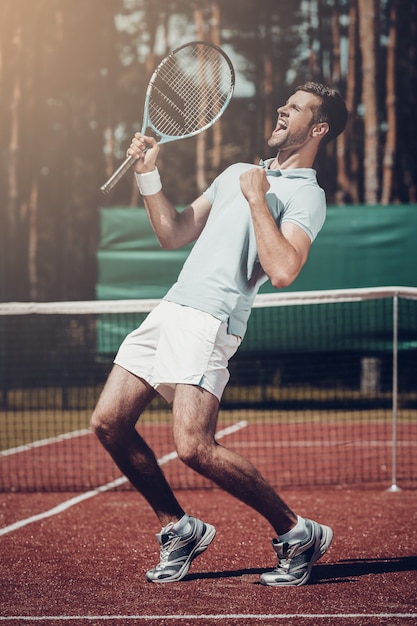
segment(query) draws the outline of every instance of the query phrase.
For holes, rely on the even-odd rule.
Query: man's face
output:
[[[269,147],[274,148],[280,151],[301,146],[305,143],[309,136],[311,130],[314,111],[321,103],[320,98],[314,94],[303,91],[298,91],[288,99],[286,104],[278,109],[278,118],[276,127],[271,136],[268,142]]]

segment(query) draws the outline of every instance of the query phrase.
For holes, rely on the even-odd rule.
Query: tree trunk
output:
[[[410,85],[416,85],[417,79],[417,8],[415,3],[409,3],[409,10],[410,34],[409,40],[410,42],[406,59],[407,75]],[[415,142],[413,139],[413,151],[408,150],[404,160],[404,182],[408,195],[408,202],[413,203],[417,203],[417,188],[416,163],[417,159],[415,146]],[[416,137],[416,132],[415,112],[417,108],[416,90],[411,88],[410,92],[408,105],[411,116],[411,136]],[[407,132],[409,130],[410,125],[406,123]],[[400,11],[401,4],[397,7]]]
[[[341,76],[341,68],[340,49],[341,43],[340,22],[339,13],[340,9],[337,3],[333,8],[332,19],[332,82],[335,87],[340,90]],[[345,135],[343,132],[336,140],[337,178],[337,187],[335,197],[337,203],[342,204],[345,199],[345,191],[348,187],[345,156],[346,152],[346,144]]]
[[[8,189],[9,203],[8,216],[11,233],[14,233],[15,229],[17,210],[17,199],[18,195],[17,186],[18,157],[19,147],[19,105],[21,98],[21,92],[20,77],[17,73],[15,77],[10,106],[11,116],[8,168]]]
[[[377,77],[375,23],[376,15],[375,0],[358,0],[358,6],[360,45],[362,56],[362,102],[364,106],[364,133],[365,137],[364,154],[364,202],[369,205],[377,203],[378,183],[378,125],[376,85]]]
[[[393,175],[395,159],[396,143],[396,96],[395,69],[397,20],[397,4],[396,0],[391,0],[391,5],[389,11],[389,28],[387,52],[386,96],[387,130],[383,162],[382,192],[381,199],[381,204],[389,204],[392,195]]]
[[[314,79],[320,75],[320,70],[317,55],[315,50],[316,22],[318,10],[317,0],[309,0],[306,6],[306,17],[309,23],[308,32],[308,39],[309,37],[308,48],[309,52],[308,61],[309,73]]]
[[[346,92],[346,104],[349,114],[346,130],[343,134],[345,143],[349,152],[349,164],[345,191],[349,200],[354,203],[359,203],[359,191],[358,187],[359,167],[359,158],[358,151],[353,138],[353,132],[356,119],[357,101],[357,84],[356,75],[358,39],[358,13],[356,0],[352,0],[349,9],[348,46],[348,62]]]
[[[347,37],[348,41],[348,56],[346,80],[346,105],[349,113],[348,120],[345,131],[336,139],[337,163],[337,188],[335,196],[336,203],[340,204],[352,202],[359,203],[358,184],[358,158],[357,151],[351,149],[353,143],[352,139],[353,123],[355,119],[356,101],[355,97],[356,89],[356,81],[355,77],[357,41],[357,9],[355,0],[352,0],[349,7],[349,16]]]
[[[38,246],[38,183],[36,179],[32,183],[29,201],[29,221],[28,244],[28,265],[29,287],[29,300],[36,301],[39,295],[38,290],[38,266],[37,262]]]
[[[16,268],[18,257],[19,244],[18,207],[18,168],[20,133],[20,124],[19,109],[21,101],[21,76],[18,70],[18,63],[16,63],[14,76],[10,98],[10,134],[7,167],[7,209],[6,216],[7,222],[5,226],[1,225],[1,229],[5,228],[7,235],[6,247],[7,253],[6,266],[8,271],[5,277],[5,291],[10,299],[19,299],[20,291],[20,285],[16,283]],[[19,27],[16,32],[14,41],[17,49],[15,54],[18,60],[21,54],[21,28]]]

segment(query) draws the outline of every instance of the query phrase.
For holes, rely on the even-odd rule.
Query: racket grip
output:
[[[121,165],[112,175],[100,188],[103,193],[108,194],[113,188],[117,183],[132,166],[136,162],[137,158],[136,157],[129,156],[125,160]]]

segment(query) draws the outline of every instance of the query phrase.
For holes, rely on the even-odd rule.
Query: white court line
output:
[[[121,476],[120,478],[75,497],[65,501],[49,510],[14,523],[0,529],[0,536],[2,536],[19,529],[27,525],[47,518],[58,514],[78,504],[99,494],[113,489],[127,482],[126,476]],[[220,439],[225,436],[233,433],[247,426],[248,421],[240,421],[233,425],[225,428],[216,433],[216,439]],[[173,451],[158,459],[159,466],[177,458],[177,453]]]
[[[208,620],[241,619],[243,620],[254,619],[258,621],[271,620],[286,620],[291,619],[293,623],[299,619],[308,619],[312,620],[331,619],[335,620],[346,619],[360,619],[362,624],[364,619],[390,619],[394,618],[413,619],[417,618],[417,613],[355,613],[345,614],[341,613],[311,614],[310,613],[284,614],[279,614],[234,614],[170,615],[107,615],[95,616],[91,615],[79,616],[75,615],[67,616],[0,616],[0,621],[19,621],[23,622],[30,621],[102,621],[125,620],[148,621],[152,620],[165,621],[169,620],[184,621]]]
[[[21,452],[40,447],[81,436],[91,434],[92,431],[88,429],[81,429],[79,430],[70,432],[58,435],[57,436],[40,440],[26,444],[0,451],[0,456],[7,456]]]

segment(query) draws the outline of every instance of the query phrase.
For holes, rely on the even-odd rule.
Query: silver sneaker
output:
[[[216,531],[214,527],[196,518],[185,516],[181,519],[181,524],[174,528],[174,524],[170,523],[164,528],[156,536],[160,546],[160,563],[154,568],[148,571],[145,578],[150,582],[173,582],[178,581],[185,577],[193,560],[200,554],[206,550],[215,537]]]
[[[333,536],[333,531],[328,527],[307,519],[305,519],[306,524],[309,535],[307,539],[296,544],[280,543],[275,539],[272,540],[272,546],[278,557],[278,566],[272,571],[263,573],[260,578],[261,583],[268,586],[297,586],[306,584],[310,576],[312,568],[315,563],[327,550],[331,544]]]

